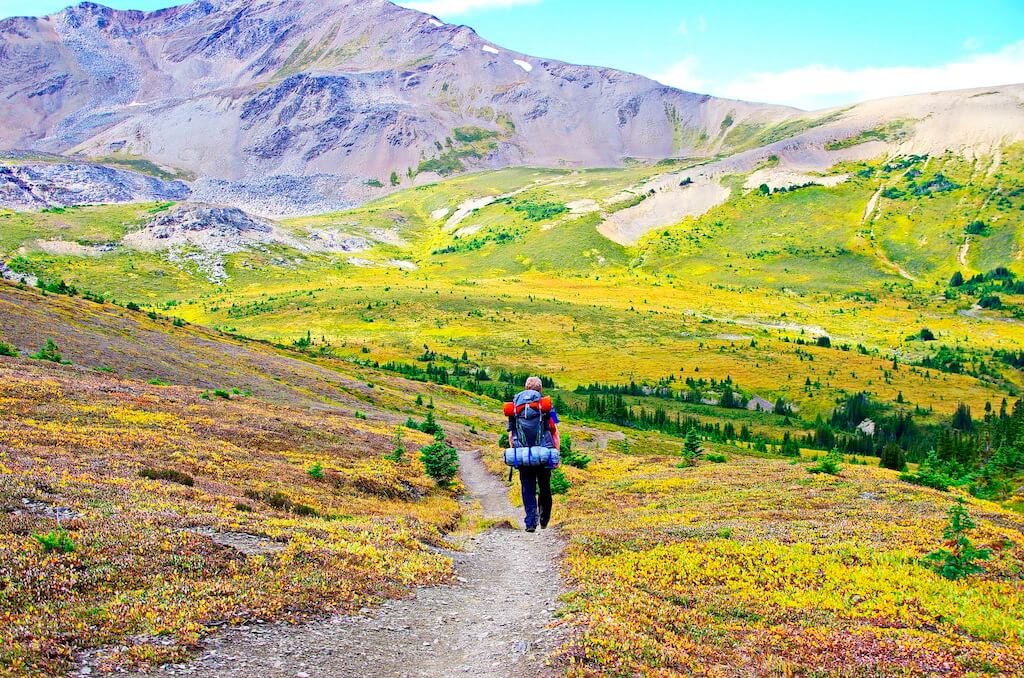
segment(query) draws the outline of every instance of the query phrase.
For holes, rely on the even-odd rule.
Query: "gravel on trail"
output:
[[[432,677],[436,676],[519,677],[554,675],[559,672],[545,665],[545,659],[560,643],[562,630],[553,624],[560,596],[565,590],[558,570],[563,541],[554,528],[532,534],[510,527],[503,519],[521,527],[521,514],[508,501],[508,487],[484,468],[477,451],[460,451],[461,476],[470,496],[480,503],[484,517],[499,524],[480,533],[459,538],[465,550],[452,552],[457,577],[448,585],[419,588],[411,598],[388,601],[378,608],[366,608],[353,615],[337,616],[299,625],[277,623],[244,625],[227,630],[205,642],[203,651],[193,662],[153,668],[147,675],[278,677],[311,678],[333,676],[388,677]]]

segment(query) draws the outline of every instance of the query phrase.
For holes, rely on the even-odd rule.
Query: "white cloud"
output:
[[[901,66],[849,69],[820,65],[813,65],[777,72],[761,72],[729,82],[716,84],[708,82],[698,74],[696,58],[690,56],[653,77],[664,83],[687,90],[705,92],[725,97],[790,105],[810,110],[898,95],[1024,82],[1024,41],[1019,41],[996,52],[975,54],[962,60],[932,67]]]
[[[702,33],[707,31],[707,23],[704,16],[698,16],[696,24],[696,31]],[[678,33],[682,35],[687,35],[690,33],[691,27],[687,20],[682,20],[677,29]]]
[[[453,16],[466,14],[479,10],[502,8],[523,5],[539,4],[542,0],[412,0],[398,3],[403,6],[430,14],[442,16]]]
[[[695,73],[698,63],[697,57],[691,55],[673,64],[663,72],[652,76],[655,80],[686,91],[704,93],[709,84],[699,77]]]

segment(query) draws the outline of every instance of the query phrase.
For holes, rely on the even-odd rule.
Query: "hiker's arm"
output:
[[[549,426],[552,438],[552,447],[556,449],[560,449],[560,439],[558,431],[557,426],[553,420],[550,420]]]
[[[510,447],[518,447],[518,444],[516,440],[516,435],[515,428],[513,424],[513,417],[508,417],[507,423],[506,427],[508,432]]]

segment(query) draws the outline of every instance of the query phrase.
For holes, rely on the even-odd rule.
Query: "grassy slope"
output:
[[[1023,519],[989,503],[968,499],[968,509],[979,525],[970,538],[994,552],[984,574],[967,582],[951,582],[918,565],[918,558],[939,548],[951,496],[898,482],[895,472],[848,465],[839,477],[809,475],[801,464],[739,456],[730,447],[714,446],[729,457],[729,462],[678,469],[673,457],[602,454],[588,472],[572,474],[576,483],[562,527],[569,536],[568,573],[577,590],[568,600],[569,616],[583,631],[564,654],[581,675],[897,675],[1008,675],[1016,673],[1024,656]]]
[[[2,243],[10,251],[28,241],[23,266],[126,301],[130,298],[160,306],[172,302],[174,315],[262,338],[289,343],[309,330],[344,354],[366,347],[373,359],[411,358],[427,343],[452,355],[466,350],[489,366],[522,368],[538,365],[566,384],[651,378],[683,373],[736,380],[741,386],[771,399],[782,394],[800,403],[808,416],[828,411],[840,395],[865,388],[887,401],[901,393],[913,403],[949,413],[961,398],[977,408],[1005,397],[1006,388],[962,376],[904,369],[888,374],[893,356],[915,360],[936,347],[906,341],[907,335],[926,325],[947,345],[963,347],[977,359],[998,366],[988,353],[992,348],[1018,349],[1024,340],[1020,323],[997,315],[961,316],[974,300],[937,298],[956,262],[965,223],[978,217],[994,225],[990,236],[977,236],[968,254],[968,274],[998,264],[1020,270],[1015,251],[1023,201],[1011,191],[1022,175],[1021,148],[1007,149],[997,169],[986,158],[970,165],[949,156],[886,172],[880,162],[837,168],[852,173],[852,179],[834,188],[812,187],[768,197],[737,189],[729,201],[706,215],[652,234],[634,249],[623,249],[596,233],[597,214],[556,216],[534,222],[515,207],[591,200],[604,211],[618,209],[644,190],[644,182],[667,167],[569,171],[518,169],[475,174],[398,193],[350,212],[291,220],[286,225],[299,231],[327,227],[359,235],[388,228],[407,245],[383,245],[360,255],[383,267],[366,269],[347,264],[346,257],[292,253],[299,265],[274,265],[275,252],[253,252],[229,257],[230,284],[218,289],[154,255],[124,252],[96,257],[54,257],[32,249],[31,229],[89,242],[103,222],[138,223],[148,208],[89,208],[58,215],[9,215],[1,218],[19,224]],[[963,188],[930,195],[878,200],[877,219],[864,219],[865,205],[881,187],[908,186],[910,170],[921,171],[920,183],[941,172]],[[479,208],[458,225],[480,229],[460,236],[442,229],[447,217],[432,218],[437,210],[453,211],[467,199],[516,192],[510,201]],[[829,332],[836,343],[864,344],[874,355],[809,350],[813,360],[782,337],[810,339]],[[418,262],[420,270],[406,273],[386,264],[396,258]],[[480,249],[465,250],[465,242],[492,235]],[[1020,385],[1019,373],[1002,368],[1003,380]],[[895,274],[897,264],[918,277],[914,283]],[[501,232],[511,237],[500,244],[492,237]],[[524,345],[524,327],[529,327],[530,347]],[[610,345],[621,359],[607,360]],[[430,253],[452,247],[451,255]],[[805,388],[807,378],[822,388]]]
[[[406,460],[396,464],[380,457],[394,448],[394,434],[408,415],[424,415],[413,402],[417,394],[433,397],[450,440],[463,447],[494,441],[468,433],[467,425],[495,427],[494,405],[481,409],[477,399],[444,388],[415,384],[333,361],[313,364],[251,342],[234,341],[194,328],[180,328],[106,305],[24,291],[0,283],[0,335],[24,352],[35,351],[38,337],[55,338],[70,366],[15,358],[0,358],[0,581],[8,582],[0,603],[0,673],[53,675],[67,667],[75,651],[99,647],[108,666],[180,659],[216,625],[269,617],[295,617],[369,604],[378,596],[402,595],[410,584],[440,582],[450,574],[450,560],[429,549],[458,524],[462,511],[451,493],[437,490],[415,458],[415,449],[430,439],[419,432],[405,431]],[[71,554],[46,554],[31,536],[54,529],[56,507],[77,549]],[[194,487],[138,477],[141,468],[172,469],[194,477]],[[211,537],[237,539],[251,535],[271,552],[247,556]],[[260,498],[276,492],[317,512],[317,516],[302,515]],[[203,387],[253,389],[254,395],[202,398]],[[318,481],[306,473],[313,463],[322,463],[327,478]],[[170,385],[147,384],[154,375]]]

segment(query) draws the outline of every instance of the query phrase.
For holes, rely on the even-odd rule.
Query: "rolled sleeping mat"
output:
[[[560,465],[560,454],[557,449],[540,446],[520,447],[505,449],[504,458],[506,465],[516,468],[522,467],[543,466],[554,467]]]

